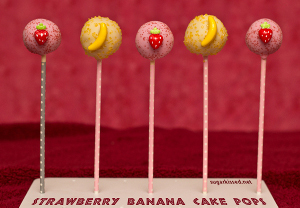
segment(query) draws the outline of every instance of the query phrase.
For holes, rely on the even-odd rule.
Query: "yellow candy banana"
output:
[[[88,48],[88,50],[93,51],[94,51],[100,48],[103,44],[106,38],[107,34],[107,27],[105,23],[100,23],[100,31],[97,38]]]
[[[211,43],[214,39],[217,33],[217,25],[213,17],[211,16],[209,16],[208,19],[208,32],[204,39],[201,43],[201,46],[205,47],[206,46]]]

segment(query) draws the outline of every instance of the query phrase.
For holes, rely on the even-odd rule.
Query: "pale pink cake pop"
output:
[[[141,26],[137,33],[135,41],[138,52],[145,58],[151,60],[149,61],[153,61],[156,59],[161,58],[167,55],[171,50],[173,46],[174,42],[174,37],[170,29],[165,23],[158,21],[150,21],[152,22],[148,22]],[[149,32],[155,28],[156,28],[161,31],[160,32],[159,34],[163,37],[163,40],[161,44],[157,49],[153,49],[150,44],[149,41],[149,37],[151,34],[151,32]]]
[[[248,30],[246,34],[246,38],[245,39],[247,47],[253,52],[259,55],[263,58],[266,58],[268,55],[273,53],[277,51],[280,47],[281,46],[283,37],[281,29],[277,23],[269,19],[265,18],[258,20],[253,23]],[[262,29],[261,25],[266,22],[270,25],[269,27],[271,36],[272,36],[270,40],[266,43],[261,39],[259,35],[259,31]]]
[[[54,51],[58,48],[61,42],[61,34],[59,29],[57,25],[51,21],[44,19],[35,19],[28,23],[25,28],[23,32],[23,40],[24,44],[29,51],[33,53],[41,55],[45,55]],[[34,34],[37,29],[36,26],[40,24],[41,23],[46,26],[46,30],[49,34],[47,41],[42,45],[39,45],[35,38]]]

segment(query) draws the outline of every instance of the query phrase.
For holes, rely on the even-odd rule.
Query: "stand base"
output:
[[[62,208],[77,207],[112,207],[120,208],[135,207],[174,207],[178,208],[209,207],[225,207],[236,208],[251,207],[278,208],[264,181],[262,183],[262,194],[256,194],[256,179],[250,179],[244,178],[240,179],[234,178],[208,178],[208,194],[202,194],[202,179],[194,178],[154,178],[154,189],[152,194],[149,194],[147,189],[148,185],[148,178],[100,178],[99,183],[100,188],[99,193],[93,193],[94,178],[45,178],[45,184],[46,189],[44,194],[39,193],[39,179],[35,179],[19,208],[42,207],[58,207]]]

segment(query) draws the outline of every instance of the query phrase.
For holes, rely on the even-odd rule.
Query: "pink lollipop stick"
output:
[[[150,64],[150,90],[149,109],[149,153],[148,172],[148,193],[153,193],[153,168],[154,144],[154,95],[155,75],[155,61],[151,61]]]
[[[100,122],[101,102],[101,76],[102,64],[102,60],[97,60],[97,75],[96,94],[96,117],[95,121],[96,125],[95,126],[95,153],[94,172],[94,192],[97,193],[98,193],[99,189],[99,168],[100,148]]]
[[[260,99],[259,118],[259,133],[258,138],[259,136],[258,145],[258,153],[257,172],[257,193],[261,193],[261,188],[262,174],[262,170],[263,150],[263,136],[264,120],[264,116],[265,96],[265,89],[266,69],[266,58],[261,58],[261,73],[260,92]]]
[[[203,68],[203,93],[203,139],[203,193],[206,194],[207,192],[207,182],[208,162],[208,56],[204,56],[203,59],[204,59]]]

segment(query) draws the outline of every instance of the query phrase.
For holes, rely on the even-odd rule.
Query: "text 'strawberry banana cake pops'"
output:
[[[226,43],[228,35],[225,27],[221,21],[217,17],[210,15],[205,14],[195,17],[189,24],[186,30],[184,38],[184,43],[187,48],[190,52],[198,55],[201,54],[204,60],[203,67],[203,78],[204,82],[203,93],[204,100],[203,101],[203,193],[207,193],[207,186],[208,154],[208,55],[215,55],[220,52]]]
[[[100,145],[100,121],[101,99],[101,77],[102,63],[102,59],[107,58],[118,50],[122,42],[122,33],[120,28],[116,22],[111,20],[106,17],[102,17],[98,16],[90,19],[85,23],[82,29],[80,37],[80,41],[85,52],[89,56],[94,57],[97,61],[97,72],[96,105],[96,111],[95,144],[95,151],[94,174],[94,191],[96,194],[99,190],[99,167]]]
[[[26,48],[32,53],[36,54],[41,55],[41,98],[40,121],[40,193],[45,193],[45,109],[46,87],[46,54],[50,53],[56,50],[59,46],[61,42],[61,34],[59,29],[57,25],[51,21],[44,19],[35,19],[28,23],[25,27],[23,34],[23,41]]]
[[[261,56],[261,70],[260,93],[260,98],[259,119],[258,152],[257,175],[257,193],[261,193],[262,171],[263,147],[263,134],[264,114],[265,88],[266,66],[266,62],[267,56],[277,51],[281,47],[283,37],[281,29],[277,23],[269,19],[264,18],[256,21],[251,25],[246,34],[246,38],[245,39],[247,47],[253,52]]]
[[[149,117],[149,154],[148,177],[148,192],[151,193],[153,192],[153,169],[154,137],[154,95],[155,73],[155,60],[163,57],[167,55],[171,50],[174,44],[174,37],[169,27],[165,23],[158,21],[152,21],[148,22],[141,26],[137,33],[135,41],[138,52],[145,58],[150,60],[150,84]]]

